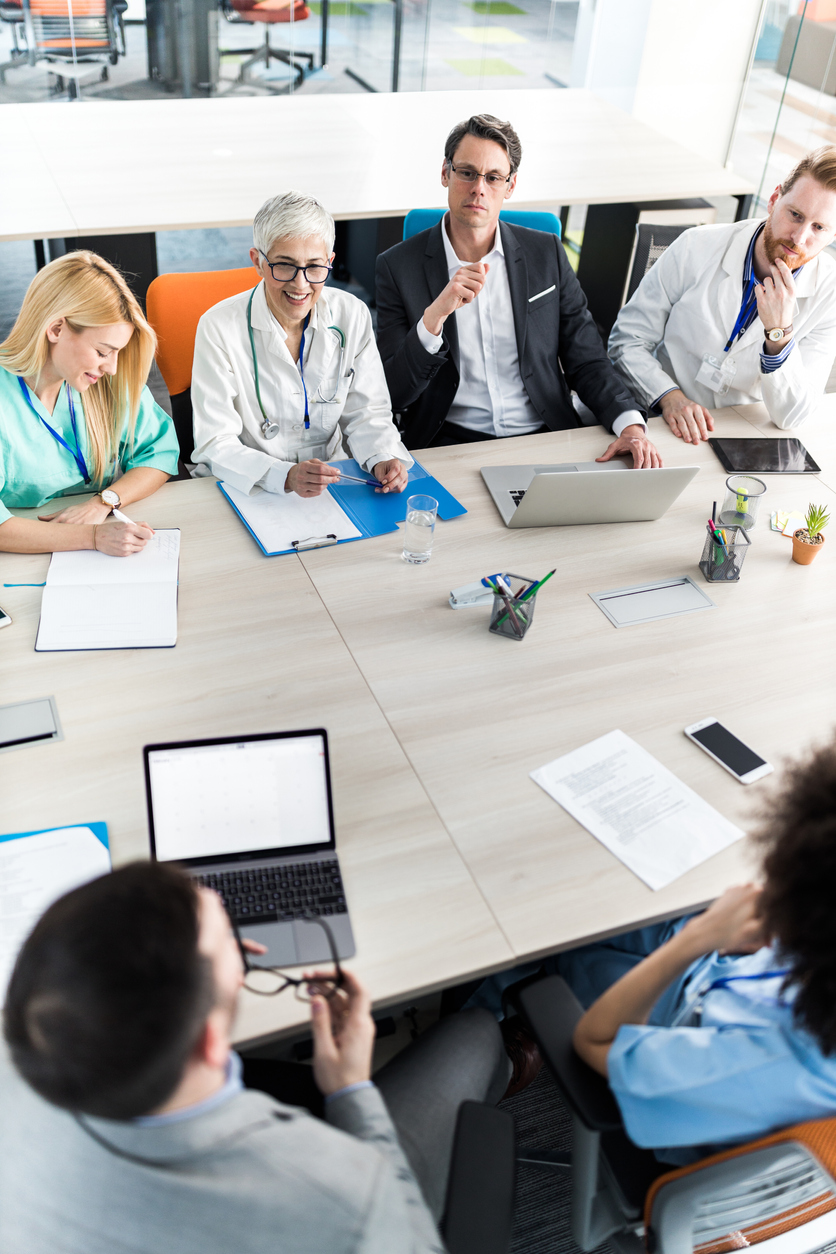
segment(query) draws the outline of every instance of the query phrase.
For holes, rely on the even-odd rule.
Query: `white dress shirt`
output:
[[[250,290],[222,301],[204,314],[197,327],[191,389],[195,442],[195,476],[212,474],[248,494],[257,486],[276,493],[284,492],[286,477],[293,464],[315,457],[327,461],[351,455],[369,472],[378,462],[399,458],[408,469],[414,464],[393,422],[388,390],[367,307],[353,295],[335,288],[325,288],[313,309],[305,335],[304,376],[309,405],[309,429],[304,426],[304,394],[301,374],[286,345],[287,336],[270,311],[261,283],[253,296],[251,320],[258,361],[261,394],[267,415],[281,430],[269,441],[262,431],[263,419],[256,394],[251,346],[246,322]],[[346,336],[344,354],[336,327]]]
[[[455,312],[458,336],[460,384],[446,420],[467,429],[498,437],[519,436],[539,430],[543,424],[528,395],[521,378],[512,303],[501,233],[497,227],[493,248],[481,261],[489,266],[484,286],[476,298]],[[441,226],[449,279],[466,263],[457,257],[449,238],[446,215]],[[443,336],[430,334],[421,318],[417,325],[418,340],[429,353],[438,353]],[[645,424],[639,411],[626,411],[613,423],[616,439],[625,427],[634,423]]]

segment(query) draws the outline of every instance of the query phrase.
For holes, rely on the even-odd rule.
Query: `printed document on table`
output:
[[[107,833],[105,824],[95,824],[102,837],[97,836],[89,825],[0,838],[0,1004],[5,998],[5,992],[18,951],[36,922],[51,903],[73,888],[110,871],[110,858],[106,842]]]
[[[652,889],[656,891],[741,838],[745,833],[719,813],[626,734],[617,729],[532,772],[530,777]]]
[[[177,607],[180,537],[179,529],[158,530],[142,550],[127,557],[113,557],[91,550],[53,553],[42,600],[36,651],[52,651],[155,647],[174,647],[177,637]]]
[[[259,490],[250,496],[224,482],[222,489],[267,553],[280,553],[290,550],[295,542],[324,537],[333,533],[338,541],[360,538],[363,534],[351,521],[331,494],[327,491],[316,497],[304,498],[295,493],[278,494]]]

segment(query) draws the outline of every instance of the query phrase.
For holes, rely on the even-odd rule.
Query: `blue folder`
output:
[[[432,496],[438,503],[438,518],[446,520],[465,514],[467,509],[416,461],[408,473],[408,487],[401,493],[378,493],[370,486],[348,482],[329,486],[328,490],[349,519],[361,531],[361,536],[335,541],[340,544],[397,531],[399,522],[405,522],[407,501],[410,496],[420,493]],[[270,552],[227,492],[224,483],[219,481],[217,485],[265,555],[276,556],[296,551],[293,547]],[[353,459],[344,459],[330,464],[337,466],[346,474],[369,479],[374,478]]]
[[[47,832],[61,830],[84,827],[89,829],[109,852],[108,828],[106,822],[92,822],[90,823],[79,823],[63,824],[59,823],[47,828],[24,832],[0,834],[0,842],[4,842],[43,834]]]

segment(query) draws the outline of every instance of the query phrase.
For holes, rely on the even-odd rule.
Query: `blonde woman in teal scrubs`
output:
[[[146,523],[119,521],[112,513],[150,495],[177,471],[178,445],[171,419],[157,406],[145,384],[155,349],[155,336],[124,279],[111,265],[92,252],[78,251],[57,259],[41,270],[30,285],[11,333],[0,346],[0,551],[34,553],[93,548],[112,556],[126,556],[143,548],[154,532]],[[84,503],[61,508],[56,497],[91,493]],[[37,520],[14,517],[10,510],[47,507]]]

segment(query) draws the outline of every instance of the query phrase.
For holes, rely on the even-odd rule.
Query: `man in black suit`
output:
[[[521,154],[520,141],[510,124],[484,113],[455,126],[448,137],[440,180],[448,192],[449,211],[442,222],[381,254],[377,262],[378,342],[394,409],[403,415],[403,439],[408,448],[444,445],[581,426],[570,393],[572,389],[615,438],[599,460],[631,455],[636,468],[662,465],[634,399],[612,367],[579,285],[558,239],[551,234],[499,223],[499,212],[514,190]]]

